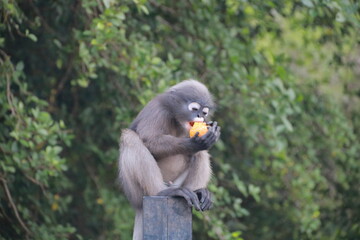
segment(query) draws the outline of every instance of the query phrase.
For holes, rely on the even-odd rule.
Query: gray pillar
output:
[[[192,212],[186,201],[182,198],[178,198],[159,196],[145,196],[143,199],[143,240],[192,240]]]

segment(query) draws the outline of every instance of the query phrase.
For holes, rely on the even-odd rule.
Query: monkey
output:
[[[191,139],[188,132],[195,121],[205,122],[214,110],[214,103],[213,98],[205,85],[196,80],[189,79],[181,82],[171,87],[163,93],[156,96],[143,108],[128,128],[122,130],[120,140],[120,155],[118,160],[119,176],[123,191],[136,212],[133,234],[133,240],[143,240],[142,223],[142,202],[143,196],[168,196],[183,197],[189,206],[193,206],[197,211],[206,211],[212,207],[212,195],[206,187],[212,174],[208,150],[217,142],[220,136],[221,129],[216,122],[208,122],[209,126],[206,134],[200,137],[198,132]]]

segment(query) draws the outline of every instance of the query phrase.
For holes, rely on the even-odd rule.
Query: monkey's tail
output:
[[[134,225],[133,236],[133,240],[143,240],[143,210],[141,209],[136,209],[135,223]]]

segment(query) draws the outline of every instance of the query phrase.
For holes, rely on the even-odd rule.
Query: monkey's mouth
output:
[[[187,125],[186,123],[186,129],[188,130],[192,129],[190,128],[193,127],[195,122],[204,122],[205,120],[205,119],[201,117],[202,118],[194,118],[193,121],[189,121]]]
[[[191,131],[190,130],[194,125],[195,121],[190,121],[189,123],[188,121],[185,127],[187,130],[187,131]]]
[[[191,127],[193,126],[195,122],[202,122],[200,123],[204,122],[204,118],[198,118],[194,119],[194,121],[190,121],[189,124]]]

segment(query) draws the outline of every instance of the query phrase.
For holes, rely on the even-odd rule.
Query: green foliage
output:
[[[214,175],[209,188],[214,194],[215,208],[205,213],[195,213],[194,239],[356,239],[360,237],[359,187],[360,175],[360,121],[359,48],[360,5],[355,1],[336,0],[266,1],[205,0],[201,1],[115,1],[111,0],[55,1],[18,1],[0,0],[0,19],[0,122],[0,226],[0,239],[129,239],[132,233],[133,211],[116,183],[117,173],[118,141],[121,129],[126,128],[137,113],[150,99],[171,85],[187,78],[195,78],[204,82],[214,94],[218,104],[215,118],[222,127],[221,141],[212,149]]]
[[[21,61],[14,67],[6,54],[2,52],[4,58],[2,59],[0,88],[1,94],[1,124],[0,147],[1,152],[0,173],[0,180],[2,188],[1,196],[1,216],[3,223],[7,230],[2,232],[4,238],[10,239],[23,237],[41,239],[68,239],[76,229],[63,222],[55,220],[57,215],[62,216],[68,209],[68,205],[72,197],[63,193],[60,197],[59,193],[69,187],[69,183],[62,173],[68,169],[65,159],[60,156],[64,145],[69,147],[72,136],[67,130],[63,121],[54,121],[47,110],[48,104],[28,91],[23,70],[24,65]]]

